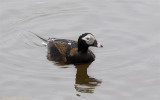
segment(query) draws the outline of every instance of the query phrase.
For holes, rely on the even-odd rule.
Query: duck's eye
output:
[[[88,40],[91,38],[86,38]]]

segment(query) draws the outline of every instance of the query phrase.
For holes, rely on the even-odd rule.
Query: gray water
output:
[[[0,100],[160,100],[160,23],[160,0],[0,0]],[[42,41],[28,31],[32,31],[45,38],[53,37],[77,40],[80,35],[85,32],[89,32],[93,33],[98,41],[103,44],[104,48],[89,48],[96,54],[96,59],[93,63],[84,65],[60,65],[52,61],[49,61],[46,57],[47,52],[46,47],[41,44]]]

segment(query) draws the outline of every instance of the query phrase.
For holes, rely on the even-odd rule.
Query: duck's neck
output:
[[[78,52],[81,53],[87,53],[88,49],[89,46],[83,41],[79,38],[78,41]]]

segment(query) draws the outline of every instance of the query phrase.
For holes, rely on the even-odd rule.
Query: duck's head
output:
[[[81,41],[82,42],[89,47],[90,46],[98,47],[102,47],[104,46],[100,44],[95,38],[93,34],[89,33],[85,33],[80,36],[78,41]]]

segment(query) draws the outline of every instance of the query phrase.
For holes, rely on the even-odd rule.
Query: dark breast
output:
[[[69,52],[71,53],[69,57],[68,58],[68,62],[71,63],[87,63],[91,62],[95,60],[95,56],[89,49],[87,53],[82,53],[84,54],[79,53],[76,49],[73,54],[70,52],[74,52],[73,51]]]
[[[48,45],[47,57],[49,60],[53,60],[58,62],[69,63],[86,63],[94,61],[95,57],[95,56],[89,49],[88,52],[84,54],[80,54],[78,51],[78,45],[77,41],[63,39],[59,39],[57,40],[56,40],[48,42],[47,47]]]

